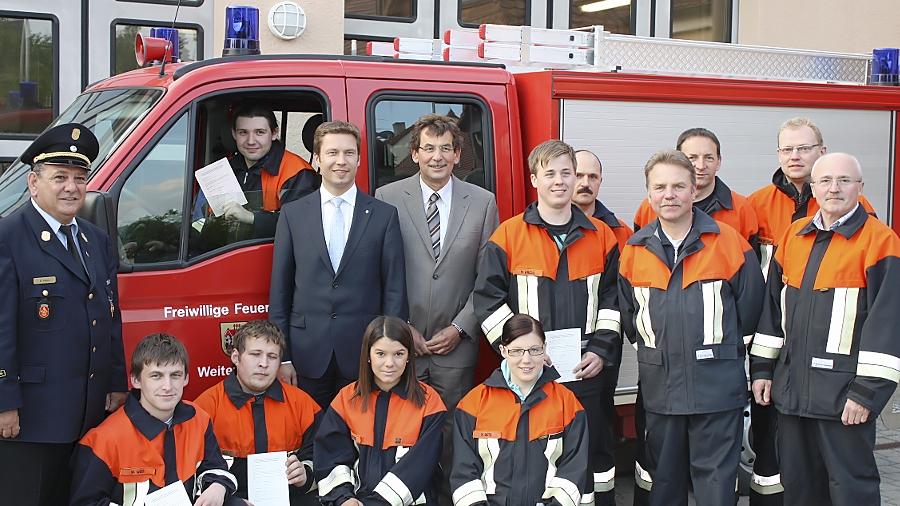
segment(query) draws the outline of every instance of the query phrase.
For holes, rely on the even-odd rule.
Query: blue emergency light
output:
[[[222,55],[227,56],[260,54],[259,45],[259,8],[248,6],[227,6],[225,16],[225,41]]]
[[[877,49],[873,49],[873,57],[872,62],[870,84],[881,85],[896,85],[900,84],[900,57],[900,48],[881,48]]]
[[[149,36],[155,38],[159,38],[167,40],[171,45],[171,52],[169,61],[176,62],[180,61],[180,51],[178,30],[173,28],[151,27],[150,30]]]

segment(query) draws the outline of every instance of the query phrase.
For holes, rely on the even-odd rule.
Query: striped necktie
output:
[[[429,197],[427,209],[426,210],[426,220],[431,240],[433,255],[436,260],[439,258],[441,249],[440,238],[440,215],[436,203],[440,198],[439,193],[435,192]]]

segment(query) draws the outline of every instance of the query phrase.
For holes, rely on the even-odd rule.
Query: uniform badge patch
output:
[[[80,137],[81,133],[79,128],[73,128],[71,134],[71,136],[72,140],[76,140],[77,141]]]
[[[234,340],[234,336],[239,328],[248,322],[243,321],[241,322],[234,322],[220,323],[221,349],[226,356],[230,356],[233,348]]]
[[[49,303],[39,303],[38,308],[37,315],[39,319],[45,320],[49,318],[51,314],[50,311],[50,307]]]
[[[51,235],[49,231],[42,231],[41,236],[42,241],[47,242],[49,242],[51,237]]]

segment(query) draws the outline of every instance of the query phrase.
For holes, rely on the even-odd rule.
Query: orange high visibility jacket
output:
[[[356,382],[343,388],[322,417],[315,439],[314,464],[320,499],[324,506],[339,506],[348,499],[355,498],[366,505],[387,506],[401,504],[437,504],[435,480],[439,479],[439,463],[442,447],[442,432],[446,415],[446,409],[437,392],[425,383],[419,383],[425,391],[425,401],[420,407],[405,397],[405,392],[399,385],[388,392],[378,391],[371,393],[364,411],[360,397],[355,396]]]
[[[582,504],[582,497],[593,497],[593,480],[588,469],[588,430],[584,410],[574,394],[563,385],[554,381],[559,376],[554,368],[545,367],[542,375],[523,401],[510,389],[499,368],[482,384],[477,386],[462,399],[454,412],[453,447],[453,462],[450,484],[454,505],[487,505],[492,506],[545,504],[554,506]]]
[[[503,325],[515,313],[526,313],[539,320],[546,331],[580,327],[583,335],[583,348],[603,358],[606,363],[615,366],[620,362],[622,341],[619,332],[619,314],[616,301],[616,281],[619,251],[615,235],[603,222],[587,216],[576,206],[572,206],[572,222],[561,251],[538,214],[537,203],[532,203],[523,213],[502,223],[488,242],[480,265],[473,295],[474,311],[488,340],[496,350]]]
[[[224,380],[205,391],[193,402],[210,415],[217,440],[224,455],[234,457],[230,470],[238,482],[237,496],[247,499],[247,456],[256,453],[283,451],[294,454],[306,468],[307,482],[301,487],[290,487],[292,503],[301,500],[296,497],[310,490],[314,484],[312,458],[315,423],[320,408],[310,396],[298,388],[277,380],[258,398],[243,391],[234,372]],[[261,402],[262,408],[256,405]]]
[[[769,272],[764,309],[751,349],[751,378],[756,379],[774,379],[772,395],[776,408],[784,414],[836,420],[840,418],[847,399],[852,399],[870,410],[875,417],[884,408],[900,379],[900,341],[896,334],[900,304],[900,241],[893,231],[873,217],[860,205],[847,221],[828,231],[820,230],[809,217],[793,222],[779,241]]]
[[[111,503],[143,505],[146,495],[178,480],[183,482],[189,498],[195,498],[212,483],[223,484],[229,497],[237,487],[235,477],[230,473],[218,447],[209,416],[191,403],[183,401],[176,406],[171,426],[149,414],[139,403],[140,390],[134,390],[129,396],[124,406],[111,415],[97,427],[87,433],[75,450],[71,506],[106,505]],[[174,463],[169,459],[165,449],[167,437],[174,440]]]
[[[619,276],[619,302],[624,333],[631,339],[636,339],[642,397],[646,411],[667,415],[684,415],[719,412],[746,406],[745,346],[744,335],[749,340],[755,329],[762,305],[763,281],[756,257],[746,240],[729,225],[716,221],[694,207],[693,224],[671,266],[661,240],[658,220],[640,229],[628,242],[621,258]]]
[[[617,218],[614,213],[610,210],[598,200],[596,200],[593,217],[601,221],[611,229],[617,240],[620,253],[627,241],[633,234],[633,230],[622,220]]]

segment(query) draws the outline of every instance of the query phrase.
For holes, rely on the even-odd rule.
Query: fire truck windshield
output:
[[[81,94],[48,128],[58,124],[73,122],[81,123],[91,129],[98,139],[100,148],[98,156],[92,164],[92,172],[96,173],[108,156],[153,106],[162,94],[162,90],[149,88],[127,88],[106,90]],[[6,216],[16,209],[28,198],[27,175],[30,169],[29,165],[17,159],[0,177],[0,216]]]

